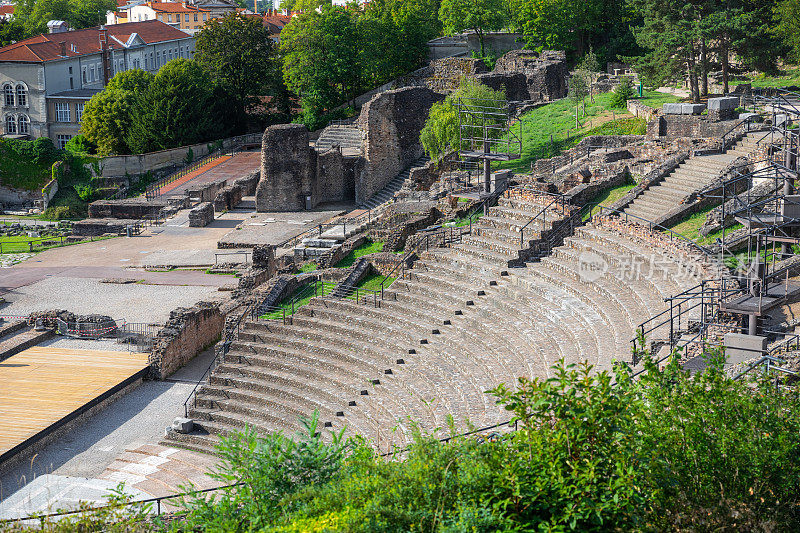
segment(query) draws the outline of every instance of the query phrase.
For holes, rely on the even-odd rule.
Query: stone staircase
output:
[[[322,153],[329,150],[335,146],[340,146],[344,155],[360,155],[363,151],[364,133],[356,126],[332,125],[325,128],[314,144],[314,146],[319,153]]]
[[[326,429],[335,430],[347,426],[349,434],[360,434],[382,450],[408,442],[415,422],[428,432],[447,427],[451,415],[459,431],[467,428],[467,421],[479,427],[504,422],[509,416],[484,392],[502,383],[513,384],[518,376],[547,377],[558,358],[572,364],[587,360],[599,370],[610,369],[614,360],[628,360],[635,326],[666,308],[662,298],[694,286],[699,280],[682,269],[683,262],[662,254],[659,248],[604,227],[581,227],[548,257],[518,268],[508,268],[508,261],[519,256],[519,234],[514,232],[544,206],[536,201],[506,197],[474,226],[474,233],[450,248],[435,248],[423,252],[406,278],[395,281],[377,306],[336,298],[315,298],[294,315],[291,324],[264,320],[248,321],[231,349],[202,388],[190,413],[199,429],[188,436],[170,432],[163,443],[211,453],[220,436],[249,426],[260,432],[299,430],[298,418],[317,410]],[[641,265],[639,270],[628,273],[625,265]],[[587,261],[605,268],[585,270]]]
[[[26,321],[23,320],[0,324],[0,361],[12,356],[26,349],[36,345],[56,335],[53,330],[49,329],[42,331],[35,331],[32,326],[28,326]]]
[[[426,164],[429,160],[428,156],[423,156],[411,164],[407,169],[400,173],[394,178],[382,189],[366,201],[362,203],[357,207],[360,209],[373,209],[391,200],[394,196],[401,188],[406,180],[410,177],[410,172],[412,168],[420,167]]]
[[[744,136],[739,142],[722,154],[690,157],[670,174],[657,184],[648,188],[622,211],[627,214],[642,218],[649,221],[653,221],[663,216],[682,202],[686,196],[701,189],[716,179],[728,165],[740,156],[748,156],[757,148],[756,142],[764,133],[752,132]]]

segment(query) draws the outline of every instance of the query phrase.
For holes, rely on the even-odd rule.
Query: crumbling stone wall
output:
[[[355,197],[355,185],[356,173],[360,170],[362,163],[362,157],[344,156],[339,148],[333,148],[322,153],[317,153],[316,162],[316,176],[314,192],[315,204],[319,202],[352,201]]]
[[[98,236],[106,234],[124,234],[128,225],[140,224],[141,220],[128,219],[106,218],[88,218],[73,223],[71,227],[73,235],[80,236]]]
[[[216,195],[213,202],[215,211],[221,212],[233,209],[242,201],[243,193],[241,186],[235,184],[226,186],[219,191]]]
[[[443,100],[443,96],[427,88],[412,87],[384,92],[376,96],[362,108],[358,121],[359,127],[366,131],[364,168],[356,178],[355,189],[355,200],[362,203],[384,187],[389,181],[423,155],[423,149],[419,139],[419,134],[427,119],[429,110],[434,103]]]
[[[198,302],[194,307],[187,308],[180,307],[172,311],[167,322],[157,335],[155,345],[149,359],[151,367],[151,375],[157,379],[162,379],[168,376],[187,363],[205,348],[211,345],[220,338],[225,320],[218,303],[214,302]]]
[[[168,199],[156,199],[148,200],[137,198],[132,199],[116,200],[99,200],[91,203],[88,208],[88,214],[89,218],[143,219],[152,218],[161,213],[161,211],[169,205]]]
[[[214,221],[214,206],[209,202],[204,202],[190,210],[188,215],[189,221],[189,227],[204,227]]]
[[[306,208],[306,196],[313,196],[314,167],[313,152],[309,147],[309,133],[305,126],[297,124],[282,124],[268,127],[263,136],[262,147],[261,178],[256,189],[256,210],[260,212],[279,211],[299,211]]]
[[[476,76],[478,80],[494,88],[504,87],[509,100],[549,101],[565,97],[568,91],[567,82],[568,72],[565,53],[561,51],[544,50],[540,53],[530,50],[512,50],[497,60],[494,71],[490,74]]]
[[[260,170],[256,170],[241,178],[239,178],[234,181],[234,185],[239,186],[242,190],[243,196],[251,196],[255,194],[256,188],[260,178],[261,172]]]

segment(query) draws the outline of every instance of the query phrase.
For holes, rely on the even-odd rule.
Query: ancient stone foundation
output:
[[[72,226],[73,235],[80,236],[98,236],[106,234],[125,234],[128,226],[140,224],[141,220],[110,218],[88,218],[83,220],[74,222]]]
[[[169,320],[159,332],[157,336],[155,345],[149,359],[153,378],[162,379],[168,376],[184,365],[205,348],[210,346],[220,337],[224,323],[224,316],[221,312],[218,303],[200,302],[190,308],[178,308],[171,312]]]
[[[268,127],[264,134],[262,144],[261,178],[256,189],[256,207],[259,212],[278,211],[298,211],[306,208],[306,197],[312,196],[313,180],[312,151],[309,147],[309,133],[305,126],[296,124],[284,124]]]
[[[204,227],[214,221],[214,206],[209,202],[204,202],[189,211],[189,227]]]
[[[159,215],[163,209],[167,207],[170,203],[165,199],[144,200],[146,199],[132,198],[134,199],[116,200],[100,200],[93,202],[89,205],[88,212],[89,218],[108,218],[131,219],[142,219],[153,218]]]

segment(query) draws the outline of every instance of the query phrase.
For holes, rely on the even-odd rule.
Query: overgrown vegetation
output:
[[[683,220],[671,226],[669,229],[701,245],[708,245],[712,244],[719,238],[721,239],[723,231],[721,229],[704,236],[700,233],[700,229],[706,221],[708,213],[715,207],[711,206],[698,212],[688,216]],[[743,227],[741,224],[737,223],[726,228],[724,233],[729,234],[734,231]]]
[[[612,93],[605,93],[594,96],[594,101],[585,101],[585,118],[582,119],[580,128],[575,129],[575,103],[566,98],[537,108],[522,116],[522,153],[520,159],[498,164],[497,168],[510,168],[523,173],[530,171],[531,164],[538,160],[553,157],[574,146],[583,138],[588,135],[644,134],[646,127],[645,119],[633,118],[626,112],[620,113],[612,107]],[[679,100],[675,96],[646,91],[644,101],[649,97],[651,102],[666,102]]]
[[[49,138],[44,137],[32,141],[12,139],[0,139],[0,184],[11,187],[31,191],[42,188],[51,178],[51,168],[53,164],[61,159],[62,155]]]
[[[637,185],[632,180],[627,183],[608,189],[604,191],[588,203],[593,206],[587,213],[583,215],[583,219],[587,220],[596,214],[600,211],[599,206],[608,206],[620,199]]]
[[[712,350],[707,371],[692,377],[674,360],[661,369],[640,348],[648,371],[634,381],[627,366],[617,366],[613,372],[594,372],[590,365],[555,365],[547,378],[520,378],[515,385],[500,385],[489,392],[515,422],[490,438],[458,437],[443,443],[436,438],[455,434],[453,425],[432,435],[416,431],[412,445],[385,458],[362,439],[339,432],[324,436],[317,413],[303,420],[303,430],[291,436],[278,433],[258,436],[251,429],[224,438],[219,448],[221,461],[212,477],[225,488],[215,494],[188,495],[181,504],[184,510],[169,528],[176,531],[373,532],[426,531],[443,532],[539,531],[792,531],[800,527],[800,396],[796,387],[779,387],[769,378],[734,382],[723,373],[721,352]]]
[[[367,239],[363,244],[353,249],[341,260],[333,266],[340,268],[346,268],[352,266],[356,261],[358,259],[363,256],[383,251],[384,243],[380,241],[374,241]]]

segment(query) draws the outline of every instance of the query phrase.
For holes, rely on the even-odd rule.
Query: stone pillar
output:
[[[273,245],[258,245],[253,247],[252,260],[253,268],[263,269],[267,269],[268,273],[268,280],[275,276],[276,271],[275,248]]]
[[[313,194],[314,170],[312,164],[308,130],[303,125],[291,124],[270,126],[264,133],[262,145],[261,177],[256,188],[256,208],[257,212],[282,211],[299,211],[305,209],[305,197]]]

